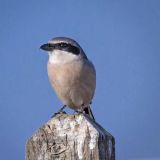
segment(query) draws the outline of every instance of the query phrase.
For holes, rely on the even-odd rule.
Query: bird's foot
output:
[[[55,113],[50,117],[52,118],[59,114],[66,114],[66,112],[64,111],[59,111]]]
[[[66,114],[66,112],[62,110],[67,106],[65,105],[61,108],[60,109],[60,110],[52,115],[51,118],[52,118],[59,114]]]
[[[75,110],[75,113],[79,114],[83,114],[85,112],[82,110]]]

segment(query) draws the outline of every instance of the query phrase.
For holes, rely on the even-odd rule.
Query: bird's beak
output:
[[[40,46],[40,50],[41,49],[45,51],[52,51],[53,49],[48,43],[46,44],[44,44]]]

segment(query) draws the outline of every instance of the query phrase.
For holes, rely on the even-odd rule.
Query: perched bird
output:
[[[65,37],[58,37],[51,39],[48,43],[44,44],[40,47],[43,50],[47,51],[49,55],[48,66],[48,75],[51,85],[54,89],[57,95],[64,105],[60,110],[59,112],[61,111],[67,106],[76,111],[80,112],[84,112],[94,119],[90,106],[91,103],[94,95],[96,84],[96,72],[94,66],[90,60],[87,57],[83,50],[77,42],[72,39]]]

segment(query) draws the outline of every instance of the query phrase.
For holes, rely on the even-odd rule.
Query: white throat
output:
[[[66,63],[70,62],[74,60],[76,60],[80,57],[71,53],[69,53],[65,51],[57,50],[53,50],[55,51],[49,52],[49,63]]]

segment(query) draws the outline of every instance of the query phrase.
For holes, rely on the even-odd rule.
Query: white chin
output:
[[[65,51],[57,50],[53,50],[55,51],[49,52],[49,62],[52,63],[65,63],[70,62],[79,58],[79,56],[73,54]]]

